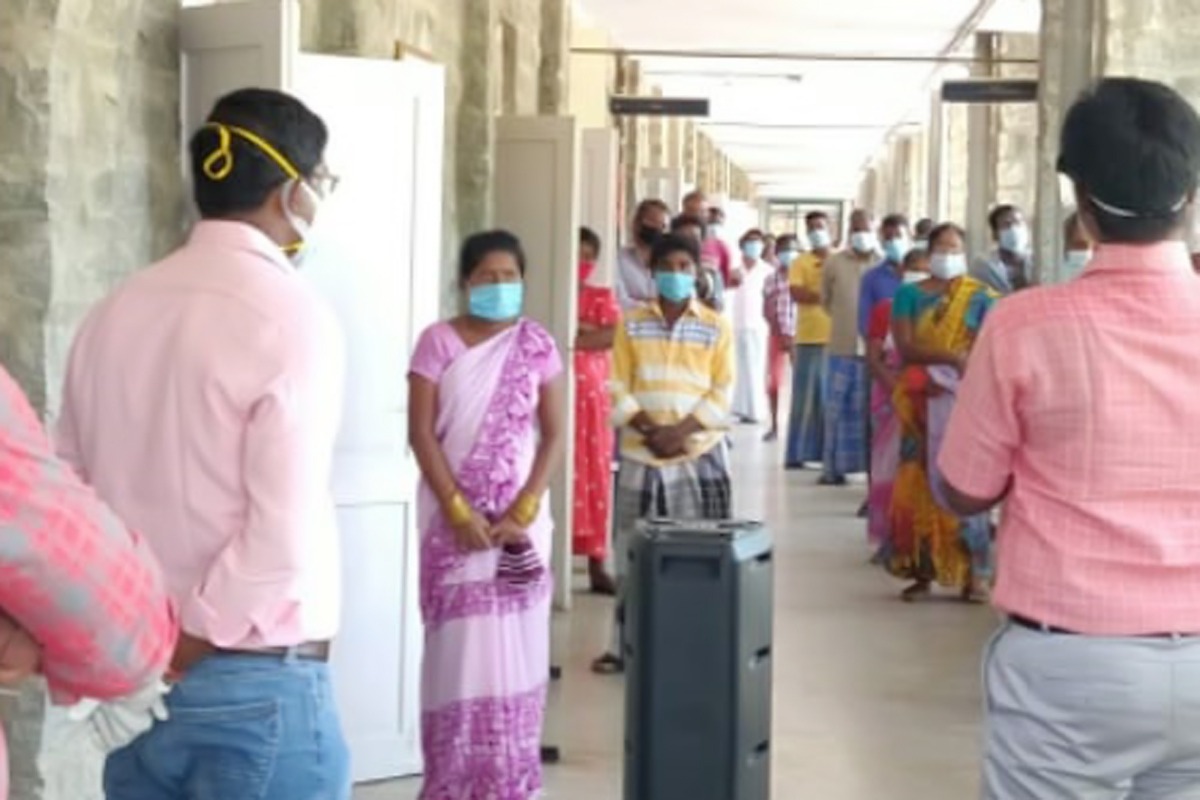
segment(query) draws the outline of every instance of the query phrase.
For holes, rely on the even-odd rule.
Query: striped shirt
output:
[[[731,391],[734,379],[732,333],[729,321],[696,300],[692,302],[673,327],[669,325],[658,303],[650,303],[628,312],[617,329],[613,353],[612,389],[615,426],[622,429],[621,454],[634,461],[659,466],[686,461],[703,455],[722,441],[728,422]],[[658,425],[674,424],[692,415],[707,429],[695,435],[690,443],[688,456],[666,461],[656,458],[645,445],[642,436],[626,425],[643,410]]]

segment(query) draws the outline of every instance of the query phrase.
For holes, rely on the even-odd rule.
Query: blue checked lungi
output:
[[[823,388],[825,380],[825,345],[802,345],[796,346],[796,357],[793,372],[791,408],[789,419],[785,463],[788,468],[800,468],[807,462],[819,462],[823,459],[825,429]]]
[[[829,479],[866,471],[868,455],[866,420],[867,390],[868,384],[865,360],[859,357],[829,356],[827,369],[825,405],[824,474]]]

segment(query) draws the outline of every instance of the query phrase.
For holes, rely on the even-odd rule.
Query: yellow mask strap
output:
[[[281,152],[259,135],[240,127],[218,122],[210,122],[205,126],[214,129],[218,132],[219,140],[217,149],[207,157],[203,163],[204,175],[214,181],[222,181],[232,173],[234,166],[234,156],[232,147],[233,135],[252,144],[280,167],[283,172],[292,180],[301,180],[301,174]]]

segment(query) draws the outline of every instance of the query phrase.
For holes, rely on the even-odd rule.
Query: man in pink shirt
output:
[[[989,646],[984,665],[987,708],[984,796],[990,800],[1200,798],[1200,405],[1200,287],[1181,239],[1200,173],[1200,117],[1177,93],[1159,83],[1108,78],[1077,100],[1064,121],[1059,169],[1074,182],[1079,215],[1096,247],[1094,259],[1077,280],[1005,298],[992,312],[974,349],[939,459],[951,503],[961,514],[978,514],[1004,499],[994,603],[1009,619]]]
[[[724,218],[723,212],[717,208],[710,207],[706,194],[702,191],[697,190],[690,193],[684,198],[682,215],[702,221],[706,225],[701,247],[701,258],[719,272],[725,288],[733,288],[736,284],[733,272],[733,257],[729,247],[720,237]]]
[[[330,686],[327,661],[339,618],[339,549],[329,485],[343,378],[342,338],[332,314],[298,273],[288,254],[301,252],[320,203],[335,184],[323,162],[328,133],[323,121],[294,98],[272,91],[244,90],[221,99],[191,142],[194,196],[203,219],[180,250],[130,279],[91,313],[78,334],[69,362],[59,434],[60,451],[118,512],[144,533],[163,564],[171,592],[179,604],[183,634],[173,666],[180,679],[166,701],[171,718],[109,758],[104,779],[108,800],[170,800],[255,797],[264,800],[347,800],[350,792],[348,757]]]

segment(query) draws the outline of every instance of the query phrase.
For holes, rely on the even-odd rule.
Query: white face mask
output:
[[[1064,261],[1064,274],[1068,279],[1076,276],[1084,270],[1092,258],[1092,250],[1071,250],[1067,252]]]
[[[916,239],[913,244],[913,249],[919,251],[923,252],[928,250],[928,240],[924,239]]]
[[[813,249],[821,249],[828,248],[831,244],[832,240],[828,230],[822,228],[811,231],[808,235],[809,241]]]
[[[298,238],[299,248],[289,252],[290,257],[298,264],[304,260],[312,249],[312,245],[316,238],[315,232],[321,201],[320,195],[303,180],[296,180],[289,183],[283,190],[282,203],[283,212],[288,222],[294,229]],[[314,206],[314,218],[312,222],[306,220],[292,209],[292,199],[298,187],[308,194]]]
[[[1000,231],[999,243],[1002,249],[1012,253],[1023,254],[1029,250],[1030,232],[1026,225],[1020,223],[1004,229]]]
[[[933,253],[930,260],[930,269],[933,276],[943,280],[953,280],[966,274],[967,270],[966,256],[961,253]]]
[[[877,242],[873,233],[860,231],[852,234],[850,240],[852,249],[859,254],[867,254],[875,251]]]
[[[920,283],[931,278],[931,273],[922,271],[908,271],[903,274],[902,279],[904,284],[911,284]]]

